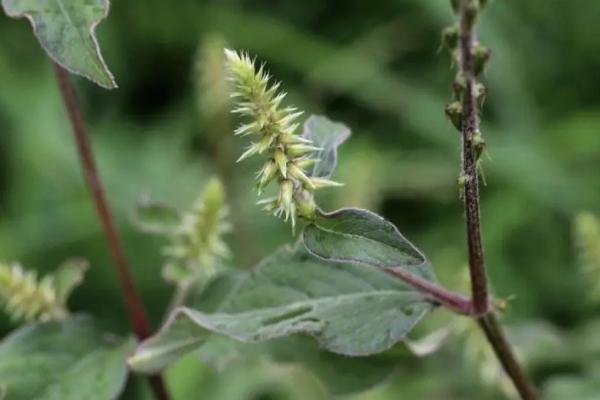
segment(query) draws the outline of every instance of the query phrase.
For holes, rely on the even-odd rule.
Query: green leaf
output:
[[[52,274],[54,286],[56,291],[57,299],[60,304],[66,305],[68,298],[74,289],[82,283],[85,272],[88,268],[88,264],[86,260],[80,259],[71,259],[66,261]]]
[[[314,166],[309,176],[327,178],[331,177],[335,168],[337,161],[337,148],[349,138],[351,132],[349,128],[342,124],[334,122],[323,116],[313,115],[306,120],[304,126],[303,137],[312,141],[315,146],[323,149],[314,153],[314,157],[319,160]]]
[[[182,218],[180,212],[174,208],[164,203],[154,201],[145,196],[139,199],[136,205],[134,217],[134,223],[143,231],[147,233],[169,235],[176,234],[180,229]]]
[[[595,376],[588,376],[582,377],[581,374],[568,376],[558,376],[549,380],[544,386],[544,399],[549,400],[578,399],[576,400],[597,400],[600,392],[600,374],[596,373]]]
[[[323,349],[348,356],[365,356],[382,352],[401,340],[424,315],[432,309],[432,304],[419,292],[381,270],[367,266],[326,263],[308,254],[301,245],[295,249],[285,248],[261,263],[241,279],[232,291],[225,291],[223,306],[218,308],[218,312],[185,308],[176,310],[159,334],[143,342],[129,362],[135,370],[148,373],[158,371],[184,354],[202,345],[212,331],[243,342],[255,343],[297,334],[305,334],[314,337]]]
[[[112,74],[108,69],[102,57],[94,32],[98,23],[107,16],[109,7],[109,0],[88,0],[84,1],[62,0],[2,0],[2,5],[6,14],[10,17],[17,18],[26,18],[31,22],[35,35],[44,49],[53,60],[71,72],[84,76],[101,86],[108,89],[117,88],[116,83]]]
[[[127,374],[125,359],[127,354],[132,350],[134,344],[132,340],[121,340],[101,332],[90,318],[83,316],[79,316],[60,322],[49,322],[27,325],[12,333],[0,343],[0,384],[6,387],[6,400],[70,400],[93,399],[115,399],[123,389]]]
[[[310,338],[301,336],[288,337],[257,344],[242,343],[222,336],[213,336],[197,351],[201,360],[219,372],[233,364],[248,359],[254,360],[267,358],[270,362],[282,365],[301,365],[319,378],[331,395],[339,396],[366,390],[388,379],[400,361],[396,347],[383,353],[366,358],[347,357],[321,349],[315,341]],[[192,305],[207,312],[214,312],[220,308],[247,273],[239,270],[232,270],[218,276],[210,281],[192,301]],[[394,353],[391,357],[390,352]]]
[[[307,249],[315,255],[325,260],[344,263],[363,263],[382,268],[403,267],[417,275],[431,280],[435,280],[432,268],[424,255],[410,242],[403,236],[393,224],[374,213],[366,210],[348,208],[325,214],[319,214],[314,222],[306,227],[303,233],[303,241]]]

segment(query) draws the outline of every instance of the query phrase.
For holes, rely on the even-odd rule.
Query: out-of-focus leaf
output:
[[[6,387],[6,400],[70,400],[93,399],[115,399],[123,388],[127,375],[127,370],[125,360],[127,355],[132,349],[134,344],[132,340],[121,340],[107,335],[99,329],[89,317],[78,316],[61,322],[49,322],[27,325],[11,334],[0,343],[0,382]]]
[[[539,368],[549,368],[554,365],[560,365],[573,356],[573,350],[565,338],[558,329],[548,322],[531,320],[517,325],[507,326],[508,334],[511,342],[519,356],[523,364],[532,369]],[[547,350],[551,348],[551,353]]]
[[[448,339],[451,333],[449,329],[440,329],[431,333],[424,337],[417,339],[405,339],[405,343],[410,352],[416,356],[420,357],[424,357],[436,352]]]
[[[313,336],[324,349],[347,356],[366,356],[382,352],[403,338],[424,315],[431,310],[432,304],[425,299],[424,295],[382,271],[368,266],[349,264],[332,264],[324,262],[307,253],[301,245],[294,249],[284,248],[260,264],[241,281],[217,313],[208,313],[189,308],[179,308],[171,317],[160,333],[142,343],[128,362],[137,371],[150,373],[161,369],[179,357],[203,344],[212,331],[243,342],[261,342],[301,333]]]
[[[351,394],[369,389],[385,381],[398,366],[399,358],[395,356],[391,357],[387,352],[366,358],[346,357],[320,349],[314,341],[306,337],[297,336],[275,340],[260,344],[252,344],[242,343],[224,337],[212,336],[198,351],[200,358],[204,363],[221,372],[232,364],[248,359],[256,359],[265,358],[274,363],[284,365],[301,365],[319,378],[330,394],[335,396]]]
[[[244,360],[239,364],[233,365],[224,372],[207,395],[211,400],[237,400],[260,399],[311,400],[327,400],[331,398],[316,377],[304,369],[293,365],[283,366],[270,363],[265,360]]]
[[[323,178],[328,178],[333,174],[337,161],[337,153],[338,147],[346,141],[350,135],[350,129],[343,124],[334,122],[323,116],[313,115],[306,120],[304,126],[303,137],[312,141],[314,146],[322,149],[314,153],[314,157],[319,160],[314,166],[310,174],[311,176]]]
[[[583,378],[578,376],[560,376],[552,379],[546,384],[543,391],[545,400],[563,400],[567,399],[588,400],[596,400],[599,398],[600,390],[600,376],[592,376]]]
[[[2,0],[2,5],[6,14],[14,18],[27,18],[31,23],[35,34],[41,45],[51,58],[65,68],[72,72],[83,76],[108,89],[117,88],[116,83],[112,74],[108,69],[101,54],[95,34],[95,29],[98,23],[107,16],[109,7],[109,0],[88,0],[84,1],[62,0]]]
[[[314,222],[306,227],[303,233],[303,242],[309,251],[319,257],[329,261],[345,263],[362,263],[383,268],[401,267],[426,278],[434,279],[433,270],[424,255],[410,242],[403,236],[393,224],[374,213],[366,210],[348,208],[325,214],[319,214]]]
[[[88,267],[87,261],[82,259],[71,259],[64,262],[53,274],[53,281],[55,288],[58,301],[62,304],[66,305],[68,298],[73,290],[83,282],[84,275]]]
[[[179,211],[169,205],[159,202],[154,201],[143,195],[138,201],[136,205],[134,219],[135,224],[142,230],[148,233],[169,235],[177,233],[180,228],[182,217]]]
[[[569,334],[567,345],[569,345],[566,350],[569,355],[577,354],[579,360],[586,360],[591,362],[600,360],[600,335],[598,334],[600,331],[600,317],[587,321]]]

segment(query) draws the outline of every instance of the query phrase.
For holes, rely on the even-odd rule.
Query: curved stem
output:
[[[150,336],[151,330],[143,304],[137,291],[113,220],[111,210],[105,196],[103,186],[97,170],[90,142],[74,91],[69,78],[69,73],[57,64],[53,63],[56,76],[62,97],[71,125],[74,138],[87,184],[103,230],[116,271],[133,329],[138,339],[142,340]],[[156,398],[160,400],[168,400],[168,395],[161,377],[157,375],[150,378],[150,383]]]

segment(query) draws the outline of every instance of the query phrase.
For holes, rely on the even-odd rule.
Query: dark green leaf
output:
[[[384,272],[373,267],[350,264],[335,264],[323,262],[307,253],[301,245],[294,250],[286,247],[261,263],[238,283],[217,312],[205,312],[189,308],[178,309],[171,317],[159,334],[144,342],[130,360],[130,365],[136,370],[143,372],[153,372],[161,369],[174,360],[204,343],[212,331],[243,342],[260,342],[298,334],[306,334],[314,337],[324,349],[347,356],[366,356],[384,351],[403,338],[406,334],[432,307],[422,294]]]
[[[105,334],[99,330],[89,317],[78,316],[61,322],[49,322],[27,325],[11,334],[0,343],[0,384],[6,388],[6,400],[50,400],[115,399],[123,388],[127,374],[125,358],[132,349],[134,344],[132,340],[123,341]]]
[[[303,137],[312,141],[315,146],[323,149],[314,153],[314,157],[319,160],[314,166],[310,174],[315,177],[328,178],[333,174],[337,161],[337,150],[340,145],[347,140],[350,135],[350,129],[341,123],[336,123],[323,116],[313,115],[305,121],[304,128]]]
[[[310,252],[323,259],[336,262],[357,263],[363,263],[383,268],[402,267],[408,269],[415,274],[433,280],[433,271],[424,255],[410,242],[404,237],[392,223],[369,211],[360,209],[342,209],[328,214],[319,214],[314,223],[307,226],[303,233],[303,240],[306,247]]]
[[[113,76],[107,67],[101,55],[94,31],[98,23],[107,16],[109,5],[108,0],[89,0],[83,1],[61,0],[2,0],[2,5],[6,14],[11,17],[18,18],[26,17],[31,23],[37,38],[50,57],[62,66],[72,72],[83,76],[108,89],[117,88],[116,83]]]

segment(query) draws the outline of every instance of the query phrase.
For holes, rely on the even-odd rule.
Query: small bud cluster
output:
[[[7,313],[15,320],[21,320],[26,321],[39,320],[44,321],[51,320],[64,319],[68,314],[65,306],[61,302],[55,286],[53,275],[46,276],[39,280],[34,272],[24,270],[19,264],[0,264],[0,300],[4,302]]]
[[[451,0],[452,8],[456,14],[460,15],[458,24],[445,28],[442,33],[442,45],[450,54],[455,65],[459,66],[453,85],[452,98],[445,108],[446,115],[458,131],[462,133],[464,115],[463,104],[467,91],[471,90],[470,95],[474,98],[479,109],[483,106],[487,92],[486,88],[478,79],[485,70],[491,57],[491,50],[477,42],[471,43],[467,46],[461,46],[462,35],[461,26],[469,30],[473,30],[482,9],[488,2],[483,0]],[[483,178],[480,161],[480,157],[484,152],[486,143],[481,133],[478,129],[467,136],[475,154],[480,174]],[[463,64],[465,58],[463,52],[467,48],[470,53],[467,58],[472,60],[472,71],[466,71]],[[463,186],[469,177],[461,175],[459,179],[459,186]],[[471,79],[471,85],[468,85],[467,79]]]
[[[287,93],[279,91],[280,83],[269,84],[270,77],[263,65],[257,68],[254,61],[246,54],[242,54],[226,49],[225,53],[228,72],[235,89],[232,96],[237,102],[233,112],[248,118],[250,122],[243,124],[234,131],[235,135],[250,136],[256,138],[237,161],[241,161],[255,155],[266,153],[269,157],[257,175],[257,188],[260,195],[268,184],[276,180],[280,190],[276,197],[260,200],[259,204],[264,205],[266,210],[286,219],[291,219],[293,227],[297,216],[312,220],[316,214],[316,204],[314,198],[314,190],[324,187],[340,185],[326,179],[308,176],[306,169],[318,161],[310,156],[319,149],[311,141],[296,134],[299,125],[296,121],[302,113],[293,107],[283,107],[282,102]]]
[[[173,259],[178,260],[192,273],[201,272],[207,276],[214,275],[218,262],[230,255],[229,249],[223,240],[223,235],[231,230],[231,226],[227,221],[229,211],[225,204],[225,195],[223,187],[220,181],[213,178],[207,185],[192,210],[183,214],[180,230],[173,238],[173,243],[165,249],[165,255]]]

